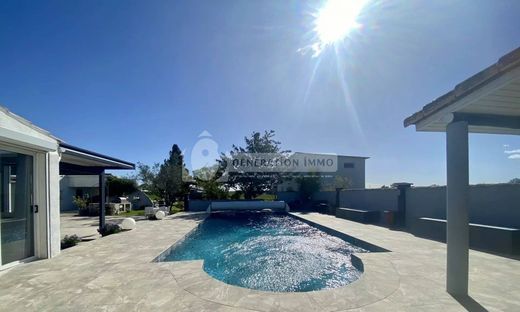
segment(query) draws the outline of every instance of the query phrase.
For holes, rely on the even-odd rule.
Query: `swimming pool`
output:
[[[182,240],[176,244],[162,257],[160,261],[204,260],[204,270],[214,278],[229,284],[259,290],[281,292],[301,292],[341,287],[358,279],[362,272],[352,264],[351,254],[355,252],[367,252],[367,250],[353,245],[337,237],[328,234],[310,225],[285,214],[257,213],[237,213],[231,214],[217,213],[210,216]]]

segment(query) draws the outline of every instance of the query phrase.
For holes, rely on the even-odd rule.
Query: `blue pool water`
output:
[[[175,245],[163,261],[204,260],[204,269],[210,276],[229,284],[260,290],[282,292],[300,292],[339,287],[346,285],[358,279],[361,273],[352,264],[350,255],[354,252],[366,252],[366,250],[350,244],[339,238],[332,236],[286,214],[245,213],[235,214],[213,214],[204,221],[183,240]]]

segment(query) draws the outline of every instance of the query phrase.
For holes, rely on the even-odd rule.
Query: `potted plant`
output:
[[[82,197],[76,196],[74,197],[73,198],[73,203],[78,209],[78,214],[81,216],[87,216],[89,213],[88,208],[88,204],[87,200]]]

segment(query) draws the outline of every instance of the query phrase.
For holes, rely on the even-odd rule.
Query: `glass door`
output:
[[[33,157],[28,155],[8,151],[0,150],[0,239],[1,243],[0,250],[0,265],[4,265],[16,261],[25,259],[34,256],[34,213],[32,204],[33,198]]]

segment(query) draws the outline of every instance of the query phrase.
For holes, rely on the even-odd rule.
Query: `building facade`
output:
[[[19,116],[0,106],[0,269],[4,269],[18,263],[40,258],[49,258],[59,254],[60,248],[60,174],[97,174],[102,178],[105,169],[134,169],[134,164],[71,146]]]
[[[99,180],[97,176],[93,175],[61,175],[60,178],[60,211],[74,211],[79,209],[74,205],[73,199],[76,197],[87,199],[91,199],[99,197]]]
[[[319,166],[314,169],[309,169],[304,172],[297,172],[292,175],[292,177],[286,178],[277,187],[277,192],[295,192],[299,191],[298,180],[301,177],[316,177],[319,179],[320,191],[333,190],[336,188],[365,188],[365,162],[368,157],[351,156],[341,155],[332,155],[335,163],[333,170],[320,171]],[[313,159],[318,159],[322,155],[330,159],[331,155],[327,154],[303,153],[295,153],[299,159],[303,159],[306,155]]]

